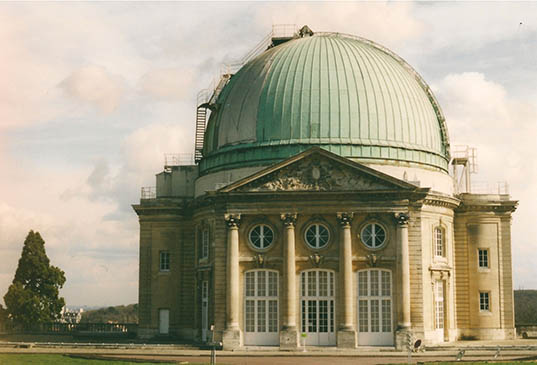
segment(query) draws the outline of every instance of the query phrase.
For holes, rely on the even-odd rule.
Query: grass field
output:
[[[152,364],[157,364],[154,362],[134,362],[120,361],[104,360],[90,359],[76,358],[63,355],[51,354],[0,354],[0,365],[24,365],[29,364],[52,365],[66,364],[70,365],[72,364],[76,365],[80,364],[87,365],[106,365],[110,364],[117,365],[126,365],[131,364],[135,365]],[[176,364],[174,363],[165,363],[159,362],[159,364]]]
[[[501,365],[524,364],[537,364],[536,360],[520,361],[513,360],[511,361],[465,361],[457,362],[459,364],[463,363],[475,365]],[[424,364],[431,365],[452,365],[456,362],[453,361],[449,361],[451,362],[424,362]]]

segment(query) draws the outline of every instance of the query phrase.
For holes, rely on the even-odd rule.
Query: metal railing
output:
[[[156,188],[155,186],[152,186],[148,187],[142,187],[141,190],[141,199],[155,199],[156,197]]]
[[[194,165],[194,154],[190,153],[168,153],[164,155],[164,167],[181,166]]]
[[[138,324],[134,323],[70,323],[48,322],[38,324],[30,328],[17,327],[11,323],[7,324],[4,329],[6,333],[23,334],[27,333],[54,334],[73,334],[77,333],[100,334],[118,334],[135,333],[137,332]]]
[[[265,36],[259,43],[244,56],[239,60],[231,62],[224,64],[221,68],[221,74],[233,74],[238,71],[241,67],[268,49],[269,46],[271,46],[273,38],[291,38],[297,33],[298,29],[296,24],[274,24],[270,33]]]
[[[473,181],[471,184],[471,191],[468,193],[475,194],[509,194],[509,184],[505,181],[501,181],[494,183],[485,182],[477,181]]]

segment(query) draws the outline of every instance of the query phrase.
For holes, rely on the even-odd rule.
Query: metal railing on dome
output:
[[[141,199],[156,199],[156,188],[155,186],[151,186],[149,187],[142,187],[141,190]]]
[[[258,44],[239,60],[223,64],[221,68],[221,75],[228,74],[233,74],[239,70],[244,65],[268,49],[272,44],[274,38],[292,38],[298,31],[296,24],[274,24],[270,33],[265,36]]]

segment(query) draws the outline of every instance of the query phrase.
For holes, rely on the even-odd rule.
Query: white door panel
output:
[[[393,311],[392,304],[392,280],[390,271],[379,269],[370,269],[358,271],[358,308],[357,312],[358,316],[358,341],[359,345],[369,345],[388,346],[393,345],[394,338],[393,331],[392,315]]]

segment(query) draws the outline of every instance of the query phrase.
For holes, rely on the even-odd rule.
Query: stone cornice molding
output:
[[[140,219],[165,219],[182,219],[186,215],[184,207],[172,206],[151,206],[137,205],[133,205],[132,207],[138,215]]]
[[[461,200],[449,196],[437,194],[428,194],[423,201],[423,205],[450,208],[448,209],[455,209],[461,204]]]
[[[518,205],[518,201],[492,201],[480,203],[476,202],[464,202],[464,200],[456,210],[457,213],[472,212],[483,212],[506,213],[511,213],[516,210]]]

